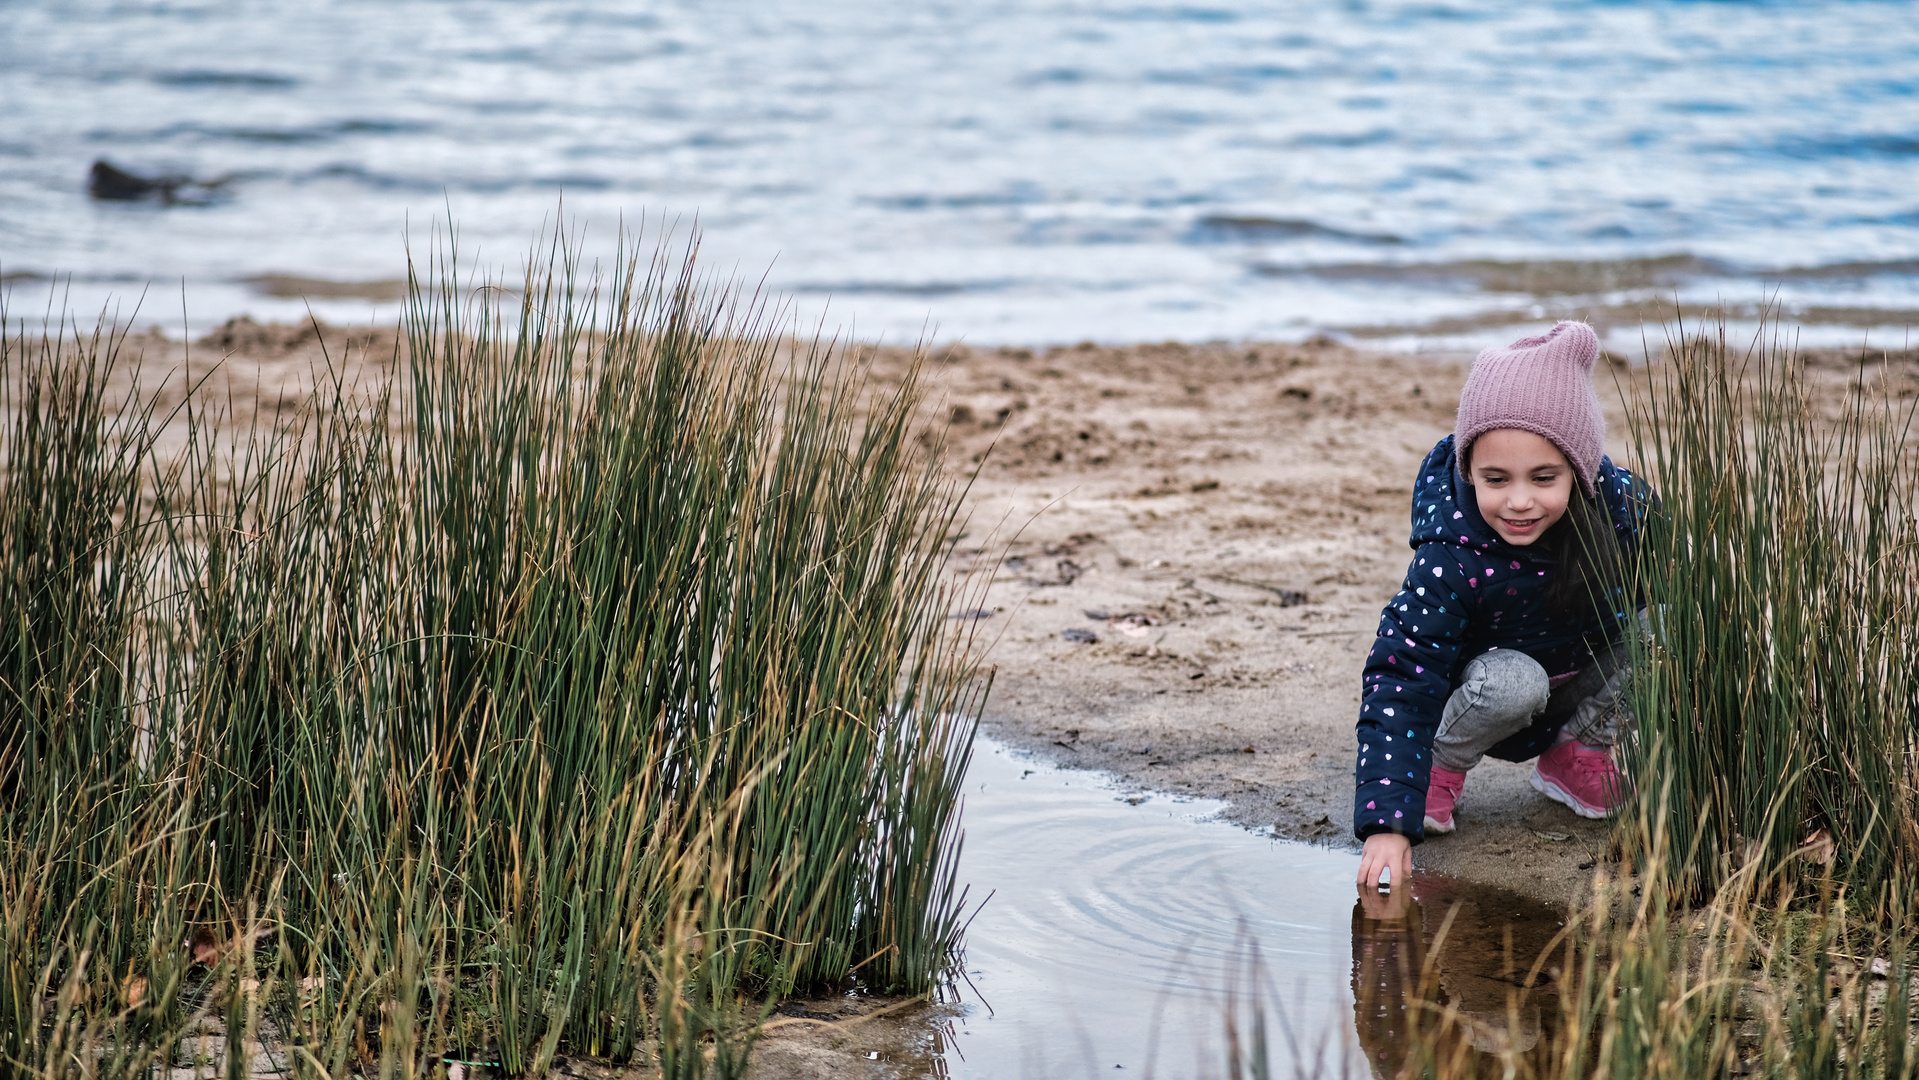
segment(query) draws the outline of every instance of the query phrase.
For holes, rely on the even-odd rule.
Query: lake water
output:
[[[1256,945],[1288,1016],[1315,1057],[1321,1049],[1335,1065],[1351,1051],[1350,935],[1355,854],[1259,837],[1231,824],[1207,820],[1221,805],[1208,801],[1132,795],[1099,774],[1052,767],[984,739],[975,751],[962,818],[966,833],[960,871],[975,900],[989,896],[966,936],[967,1014],[956,1022],[946,1059],[952,1077],[1002,1078],[1071,1076],[1097,1070],[1181,1076],[1223,1072],[1225,999],[1234,965],[1246,966]]]
[[[1369,1075],[1368,1058],[1390,1076],[1408,1048],[1403,1012],[1425,998],[1404,979],[1434,949],[1438,985],[1425,988],[1464,1017],[1460,1033],[1478,1049],[1547,1050],[1540,1036],[1556,1016],[1548,987],[1520,992],[1514,983],[1561,929],[1563,913],[1511,893],[1417,873],[1413,889],[1421,902],[1378,918],[1355,908],[1356,853],[1267,838],[1212,818],[1220,803],[1128,791],[1101,774],[1057,768],[982,738],[969,773],[962,819],[966,833],[959,874],[981,906],[966,935],[965,980],[957,992],[964,1009],[943,1035],[945,1076],[986,1080],[1102,1075],[1196,1077],[1229,1075],[1225,1019],[1236,1014],[1244,1041],[1254,1009],[1264,1012],[1275,1075]]]
[[[979,343],[1302,337],[1326,329],[1399,345],[1509,337],[1487,325],[1580,310],[1622,327],[1624,307],[1661,297],[1746,303],[1773,296],[1830,337],[1906,325],[1919,305],[1919,16],[1896,2],[1695,3],[1672,0],[1241,2],[1222,0],[1028,0],[1022,3],[586,2],[582,0],[4,0],[0,8],[0,269],[11,281],[13,317],[43,310],[50,280],[83,312],[117,298],[125,315],[145,288],[142,321],[181,326],[198,329],[245,310],[264,317],[391,318],[387,289],[313,285],[393,281],[450,211],[472,262],[512,264],[556,215],[586,224],[588,254],[605,254],[620,223],[699,222],[709,265],[791,295],[799,314],[895,341],[931,334]],[[100,157],[134,173],[226,182],[177,192],[191,205],[90,200],[87,170]]]

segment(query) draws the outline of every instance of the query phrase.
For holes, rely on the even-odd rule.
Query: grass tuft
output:
[[[1813,391],[1803,359],[1763,332],[1744,353],[1728,345],[1723,329],[1714,335],[1679,336],[1632,416],[1635,450],[1663,502],[1643,537],[1639,581],[1652,632],[1636,641],[1631,698],[1638,729],[1625,754],[1645,814],[1658,816],[1665,837],[1663,880],[1680,900],[1709,896],[1745,865],[1791,866],[1844,883],[1851,902],[1885,914],[1896,901],[1910,911],[1919,845],[1919,551],[1919,458],[1911,446],[1913,408],[1872,387],[1863,355],[1842,403],[1830,410]]]
[[[986,687],[950,622],[946,555],[962,494],[940,476],[938,442],[917,427],[918,380],[878,393],[844,349],[781,338],[773,310],[697,274],[693,257],[626,244],[609,274],[587,275],[562,236],[535,257],[512,293],[463,276],[450,248],[414,272],[394,379],[358,388],[334,370],[310,406],[269,429],[234,433],[199,395],[164,417],[119,368],[119,338],[61,327],[0,338],[6,434],[0,489],[0,838],[0,1074],[126,1076],[212,1054],[237,1076],[251,1054],[302,1077],[422,1076],[452,1058],[538,1074],[562,1051],[654,1065],[669,1076],[740,1075],[761,1001],[824,985],[927,994],[944,975],[959,941],[957,796]]]

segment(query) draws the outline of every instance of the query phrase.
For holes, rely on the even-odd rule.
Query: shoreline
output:
[[[1568,260],[1486,259],[1265,266],[1259,274],[1343,293],[1353,288],[1413,289],[1414,293],[1356,308],[1312,309],[1275,322],[1237,317],[1197,324],[1127,321],[1101,348],[1134,348],[1150,339],[1296,345],[1323,336],[1362,351],[1426,356],[1464,354],[1547,329],[1562,318],[1594,324],[1606,349],[1634,358],[1661,348],[1678,329],[1724,322],[1734,337],[1748,338],[1763,329],[1786,328],[1807,348],[1843,349],[1880,342],[1895,348],[1912,347],[1919,309],[1897,294],[1859,297],[1825,288],[1832,282],[1911,274],[1918,261],[1901,259],[1784,267],[1772,276],[1689,254]],[[312,316],[335,328],[365,331],[390,327],[403,316],[408,282],[400,271],[337,277],[273,268],[201,280],[175,296],[176,279],[114,274],[67,274],[15,267],[0,269],[0,307],[16,322],[50,302],[79,311],[104,311],[136,333],[197,340],[238,322],[295,326]],[[891,309],[893,329],[880,338],[944,348],[1057,350],[1081,340],[1082,334],[1030,316],[979,339],[941,333],[930,308]],[[832,290],[802,289],[779,295],[803,328],[828,315],[836,302]],[[1399,310],[1420,290],[1440,290],[1456,303],[1411,305],[1422,313],[1415,318],[1381,321],[1381,311]],[[925,295],[909,285],[897,292],[875,285],[856,292],[869,298]],[[1780,293],[1786,284],[1814,287],[1808,292]],[[512,281],[512,265],[498,269]]]

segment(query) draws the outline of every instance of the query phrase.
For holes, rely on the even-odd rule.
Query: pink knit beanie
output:
[[[1477,356],[1460,396],[1454,439],[1455,459],[1463,476],[1471,442],[1486,431],[1509,428],[1531,432],[1554,442],[1574,468],[1586,493],[1591,496],[1604,447],[1605,422],[1599,398],[1593,387],[1592,373],[1600,348],[1595,330],[1583,322],[1561,321],[1548,334],[1521,339],[1504,348],[1489,348]]]

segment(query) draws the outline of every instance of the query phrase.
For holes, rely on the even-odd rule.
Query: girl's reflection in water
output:
[[[1439,876],[1415,873],[1411,888],[1361,895],[1352,915],[1353,988],[1357,1036],[1375,1077],[1510,1075],[1506,1064],[1513,1058],[1531,1057],[1544,1067],[1558,1013],[1557,986],[1563,951],[1556,939],[1564,923],[1559,911],[1512,892],[1469,885]],[[1543,963],[1534,962],[1553,949]]]

